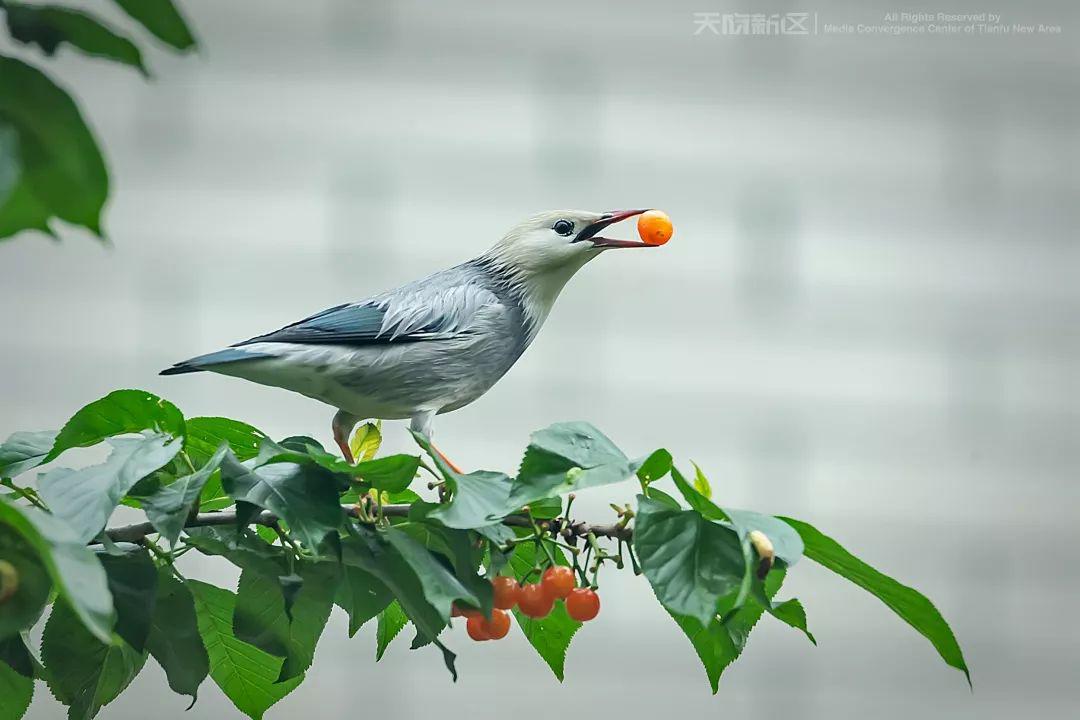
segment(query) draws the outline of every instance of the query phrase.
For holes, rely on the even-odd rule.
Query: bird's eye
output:
[[[574,225],[571,221],[564,219],[560,219],[553,224],[552,229],[558,234],[564,236],[570,235],[573,231]]]

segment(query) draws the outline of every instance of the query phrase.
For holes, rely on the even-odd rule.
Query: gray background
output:
[[[648,2],[547,3],[293,2],[187,0],[182,3],[203,44],[198,56],[149,55],[157,81],[64,52],[51,67],[79,98],[107,153],[115,184],[106,219],[111,249],[71,231],[60,245],[30,235],[1,245],[0,432],[57,427],[75,408],[118,387],[144,387],[174,400],[188,413],[244,417],[273,435],[314,434],[329,442],[330,410],[300,396],[208,375],[160,379],[155,372],[167,365],[476,255],[520,218],[544,208],[660,206],[676,220],[676,238],[660,251],[606,255],[574,278],[530,352],[486,398],[436,423],[439,442],[462,466],[513,470],[530,431],[561,419],[588,418],[634,455],[665,444],[684,465],[700,462],[724,503],[807,518],[882,569],[928,593],[953,625],[974,671],[975,693],[921,639],[875,600],[810,563],[797,568],[785,590],[804,600],[819,648],[775,622],[764,622],[714,698],[688,643],[633,576],[605,578],[603,615],[574,639],[562,688],[517,633],[498,645],[474,645],[455,632],[462,681],[452,686],[437,653],[397,646],[376,666],[372,626],[350,641],[336,612],[305,683],[271,712],[271,717],[422,716],[490,718],[564,711],[632,718],[675,712],[689,716],[956,717],[1075,716],[1080,695],[1075,552],[1080,448],[1078,182],[1080,14],[1071,2],[1002,7],[1003,22],[1056,23],[1062,35],[736,38],[694,33],[693,12],[817,11],[820,22],[872,23],[915,4]],[[210,680],[189,714],[153,662],[104,717],[221,718],[233,713]],[[630,497],[629,485],[589,494],[582,514],[606,518],[605,501]],[[41,689],[29,717],[58,718],[62,709]],[[927,11],[986,11],[995,3],[922,3]],[[223,581],[226,568],[188,564],[191,573]],[[391,425],[388,446],[409,447],[403,426]]]

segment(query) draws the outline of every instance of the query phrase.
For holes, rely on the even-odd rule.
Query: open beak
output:
[[[575,238],[573,242],[578,242],[587,240],[591,241],[594,248],[624,248],[653,247],[641,241],[624,240],[602,237],[597,234],[611,225],[646,212],[645,208],[637,210],[628,210],[612,211],[604,214],[601,219],[584,228]]]

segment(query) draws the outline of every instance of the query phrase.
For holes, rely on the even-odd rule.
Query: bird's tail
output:
[[[183,361],[161,371],[159,375],[176,375],[211,370],[222,365],[243,361],[269,357],[267,354],[242,350],[237,348],[229,348],[220,351],[203,355]]]

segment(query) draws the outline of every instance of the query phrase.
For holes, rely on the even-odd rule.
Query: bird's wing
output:
[[[448,271],[363,301],[336,306],[270,333],[239,343],[233,347],[266,342],[309,344],[362,345],[407,342],[448,338],[467,332],[475,316],[481,309],[500,302],[499,298],[477,278],[468,273]]]

